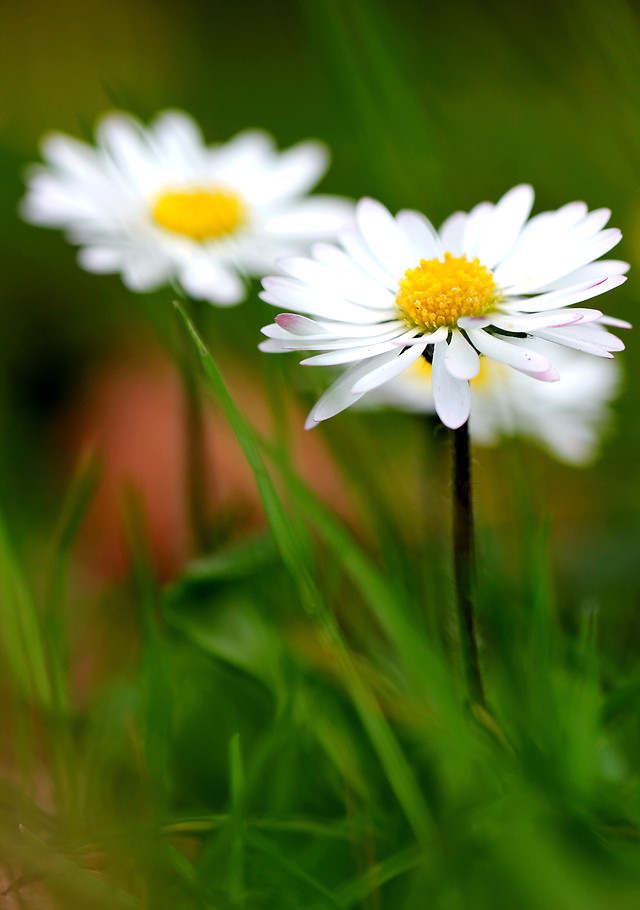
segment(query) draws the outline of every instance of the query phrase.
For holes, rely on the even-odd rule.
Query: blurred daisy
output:
[[[291,258],[279,264],[289,277],[264,278],[262,298],[275,306],[293,308],[261,331],[268,337],[260,349],[279,352],[298,350],[318,352],[301,362],[322,365],[351,364],[313,407],[307,427],[335,415],[424,357],[431,363],[435,411],[446,426],[456,429],[468,420],[471,404],[470,381],[479,375],[482,355],[546,383],[561,376],[549,356],[535,348],[533,337],[608,358],[625,347],[604,325],[628,327],[628,323],[604,317],[598,309],[570,306],[595,297],[623,283],[628,264],[615,260],[594,261],[618,243],[621,231],[604,228],[611,214],[605,208],[588,213],[585,203],[576,202],[529,219],[534,190],[524,185],[512,189],[497,204],[481,203],[469,213],[456,212],[436,231],[424,216],[414,211],[402,211],[394,218],[380,203],[366,198],[356,205],[357,230],[341,235],[342,249],[321,243],[313,247],[312,258]]]
[[[549,342],[531,339],[529,347],[545,357],[552,357],[562,376],[558,383],[544,383],[489,358],[482,359],[480,374],[470,382],[472,405],[469,423],[473,441],[486,446],[496,445],[503,437],[520,436],[538,443],[560,460],[576,465],[586,465],[596,457],[601,437],[610,420],[609,403],[620,389],[621,371],[616,361],[592,357],[565,347],[556,347]],[[431,379],[431,367],[423,358],[362,400],[362,404],[371,407],[387,406],[419,413],[434,413],[435,409]]]
[[[305,250],[313,240],[332,238],[353,220],[353,205],[345,200],[326,196],[305,197],[323,175],[329,162],[325,146],[309,140],[279,154],[269,134],[256,131],[243,132],[224,145],[206,146],[195,122],[183,112],[165,111],[146,129],[134,117],[121,113],[109,113],[98,123],[95,148],[61,133],[47,135],[41,147],[46,164],[33,166],[28,173],[28,190],[20,208],[24,219],[40,225],[64,228],[70,241],[81,246],[78,259],[82,267],[94,273],[120,273],[126,286],[133,291],[150,291],[176,279],[191,297],[225,306],[239,303],[246,295],[245,278],[274,270],[277,257]]]

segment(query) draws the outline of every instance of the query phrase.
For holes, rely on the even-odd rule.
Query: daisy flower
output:
[[[97,125],[95,147],[57,132],[46,137],[41,146],[46,164],[33,166],[28,173],[28,190],[21,207],[22,216],[31,223],[65,229],[68,239],[81,247],[78,258],[82,268],[95,273],[120,273],[126,286],[133,291],[150,291],[177,280],[189,296],[223,306],[237,304],[246,296],[245,278],[272,271],[279,256],[305,251],[313,240],[335,238],[337,232],[353,222],[353,205],[342,199],[326,196],[305,196],[327,170],[328,154],[322,143],[307,141],[279,153],[269,135],[259,131],[245,131],[223,145],[206,146],[195,122],[182,111],[165,111],[147,128],[127,113],[109,113]]]
[[[625,345],[604,326],[628,327],[628,323],[602,316],[601,310],[571,305],[589,300],[623,283],[628,264],[613,260],[595,261],[620,241],[620,230],[605,227],[611,213],[604,208],[589,213],[585,204],[578,201],[528,219],[533,201],[533,188],[522,184],[509,191],[495,206],[485,201],[468,213],[456,212],[437,231],[421,213],[406,210],[393,217],[381,203],[363,198],[356,207],[356,230],[341,235],[341,247],[319,243],[312,248],[312,258],[292,257],[280,263],[287,276],[264,278],[262,298],[270,304],[293,309],[262,330],[267,337],[260,349],[277,352],[300,350],[316,352],[301,363],[331,366],[351,364],[319,400],[308,417],[307,428],[338,413],[423,358],[432,363],[433,405],[443,424],[455,430],[469,418],[471,403],[470,381],[478,376],[483,356],[544,382],[556,381],[560,375],[550,356],[537,350],[531,339],[540,339],[608,358]]]
[[[483,358],[479,375],[470,383],[472,403],[469,425],[474,442],[486,446],[496,445],[504,437],[520,436],[540,444],[556,458],[573,465],[586,465],[596,457],[601,436],[610,420],[609,403],[619,391],[621,374],[617,361],[592,357],[565,347],[558,347],[549,342],[531,339],[529,347],[544,356],[552,357],[562,376],[558,383],[537,382],[534,378],[489,358]],[[401,374],[364,398],[360,404],[372,408],[386,406],[418,413],[431,413],[435,411],[431,378],[431,366],[422,358]]]

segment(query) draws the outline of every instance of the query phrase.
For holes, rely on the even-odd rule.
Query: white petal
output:
[[[124,253],[123,250],[113,247],[106,247],[90,246],[79,250],[77,257],[79,263],[81,267],[90,272],[98,274],[107,274],[117,272],[122,266]]]
[[[404,338],[402,344],[407,345],[419,344],[432,345],[447,340],[449,333],[449,328],[442,326],[433,332],[421,334],[414,338],[406,337]]]
[[[268,178],[274,166],[277,154],[273,139],[268,133],[260,130],[247,130],[238,134],[226,143],[207,149],[208,167],[212,179],[246,191],[252,188]]]
[[[95,149],[85,143],[60,133],[51,133],[46,135],[41,144],[43,157],[63,176],[69,179],[74,183],[81,182],[89,186],[97,181],[104,182],[105,176],[103,166]]]
[[[157,186],[159,171],[151,155],[142,126],[136,119],[126,114],[112,113],[103,117],[98,126],[96,133],[100,145],[107,154],[117,170],[127,180],[131,192],[138,194],[149,192]]]
[[[628,329],[632,329],[632,324],[628,321],[604,315],[600,317],[599,322],[604,325],[608,325],[619,328]]]
[[[352,393],[357,395],[372,390],[402,372],[421,357],[423,350],[419,347],[411,347],[399,354],[396,350],[394,359],[376,366],[352,386]]]
[[[524,314],[514,313],[510,314],[500,313],[494,314],[491,318],[491,324],[510,332],[530,332],[540,328],[572,325],[581,322],[597,321],[602,315],[601,311],[593,309],[577,308],[565,308],[563,309],[532,314]]]
[[[269,338],[267,340],[261,341],[258,345],[258,349],[263,352],[272,353],[287,353],[291,350],[285,347],[284,347],[280,341]]]
[[[235,272],[209,257],[203,255],[198,257],[194,257],[185,263],[180,272],[179,279],[184,289],[188,294],[196,299],[206,300],[220,306],[230,306],[238,304],[245,299],[247,291],[244,282]]]
[[[196,178],[202,173],[206,160],[206,150],[201,132],[195,120],[181,110],[168,110],[159,113],[149,131],[149,135],[153,142],[154,152],[173,177],[173,183],[178,182],[189,177]]]
[[[301,361],[302,365],[332,365],[343,364],[359,360],[364,360],[392,350],[397,350],[398,346],[394,342],[386,341],[365,345],[360,344],[353,347],[343,347],[339,350],[333,350],[312,356]]]
[[[509,258],[495,270],[495,278],[499,285],[513,295],[532,293],[542,286],[599,258],[615,246],[621,240],[621,233],[618,229],[613,228],[605,230],[573,247],[564,242],[565,237],[560,237],[555,249],[540,250],[532,254],[530,263],[525,268],[524,264],[519,264],[518,268],[509,265]]]
[[[339,197],[317,195],[291,203],[282,212],[266,218],[262,226],[268,233],[277,237],[292,238],[299,238],[306,241],[323,238],[332,239],[336,237],[353,223],[353,204],[347,200]]]
[[[611,213],[610,209],[603,208],[592,211],[587,215],[571,229],[570,237],[573,242],[579,241],[591,237],[601,231],[610,219]]]
[[[411,210],[403,210],[398,213],[396,220],[399,227],[411,245],[415,256],[415,266],[423,259],[427,260],[441,257],[445,251],[442,247],[439,237],[430,221],[421,213]]]
[[[132,249],[127,252],[127,256],[121,266],[122,279],[126,287],[135,292],[146,292],[156,289],[165,283],[170,272],[171,267],[169,263],[163,256]]]
[[[479,329],[487,327],[491,324],[491,319],[487,317],[470,316],[464,317],[465,316],[458,318],[457,323],[458,328],[466,330],[467,329]]]
[[[477,353],[459,331],[453,331],[449,342],[446,346],[445,357],[445,365],[450,374],[460,380],[470,380],[475,378],[480,370],[480,359]]]
[[[506,311],[517,312],[541,312],[562,307],[567,307],[575,303],[583,302],[598,296],[623,284],[626,280],[626,276],[620,275],[604,279],[595,284],[584,284],[549,292],[528,298],[506,299],[501,307]]]
[[[470,339],[479,352],[495,360],[505,364],[529,375],[549,381],[554,381],[560,377],[548,359],[542,355],[524,346],[520,346],[509,340],[503,340],[482,330],[470,330],[468,334]]]
[[[537,293],[567,288],[583,284],[596,284],[607,278],[625,274],[630,268],[629,263],[617,260],[598,260],[582,267],[569,274],[556,279],[543,287],[537,289]]]
[[[471,260],[478,256],[478,250],[484,238],[491,223],[495,207],[492,203],[486,202],[482,202],[475,206],[469,213],[465,228],[462,244],[464,254]]]
[[[316,141],[305,141],[279,154],[268,180],[252,195],[252,202],[261,205],[285,197],[299,196],[313,188],[327,170],[329,163],[329,150],[324,144]]]
[[[334,351],[359,348],[363,349],[367,346],[390,343],[388,348],[397,347],[396,342],[407,329],[402,326],[393,326],[391,331],[387,332],[383,335],[378,335],[348,336],[336,337],[321,335],[312,339],[308,337],[302,338],[292,335],[284,338],[272,332],[270,334],[282,341],[283,345],[293,350],[320,351]]]
[[[447,368],[445,362],[447,345],[439,343],[434,350],[432,369],[432,385],[436,412],[444,425],[451,429],[457,429],[468,420],[471,407],[471,392],[468,382],[454,377]]]
[[[514,245],[530,213],[533,204],[534,194],[532,187],[527,185],[520,185],[507,192],[496,205],[486,230],[486,234],[481,239],[477,247],[477,254],[481,263],[492,268],[505,257]]]
[[[398,280],[402,278],[406,270],[414,265],[414,254],[412,245],[401,230],[393,217],[382,204],[372,199],[364,198],[356,205],[356,218],[359,230],[364,240],[378,262],[382,263],[386,270]]]
[[[373,368],[393,360],[398,356],[396,352],[391,352],[380,355],[376,358],[355,364],[346,370],[327,390],[312,409],[305,424],[305,429],[310,429],[317,423],[333,416],[355,403],[365,393],[353,394],[352,388],[359,378],[367,374]]]
[[[306,350],[302,343],[316,346],[329,343],[339,343],[348,346],[357,343],[367,344],[373,341],[388,340],[393,337],[397,337],[406,331],[406,326],[400,321],[392,321],[371,325],[351,325],[344,323],[308,320],[309,334],[303,334],[300,330],[301,326],[295,325],[296,331],[288,330],[289,320],[306,318],[296,314],[284,313],[277,316],[274,324],[265,327],[261,330],[270,337],[279,339],[284,343],[289,342],[301,350]],[[311,331],[314,326],[316,331]]]
[[[381,286],[360,270],[336,270],[312,259],[301,257],[289,257],[277,262],[281,269],[292,277],[313,287],[326,290],[357,304],[368,307],[389,309],[394,303],[394,299],[390,292]]]
[[[355,232],[346,232],[340,235],[340,241],[346,251],[359,266],[372,278],[396,295],[398,291],[399,278],[387,270],[372,254],[359,234]]]
[[[263,280],[264,291],[260,294],[261,299],[276,306],[290,307],[300,312],[340,322],[362,324],[370,323],[375,324],[381,321],[386,314],[382,311],[368,310],[332,294],[311,288],[293,279],[271,276]],[[394,314],[391,310],[388,314],[391,318]]]
[[[278,326],[296,335],[304,336],[320,334],[330,334],[318,322],[301,315],[295,314],[281,314],[275,317],[275,321]]]
[[[537,337],[602,357],[611,358],[611,351],[623,351],[625,346],[621,340],[604,329],[592,324],[540,330],[535,333]]]
[[[392,307],[395,301],[395,294],[390,291],[386,284],[379,281],[367,271],[345,251],[334,245],[321,242],[313,245],[311,250],[313,258],[319,263],[326,266],[343,277],[352,286],[359,286],[366,295],[369,306],[387,306]],[[397,282],[394,287],[397,293]],[[385,282],[388,280],[385,273]]]
[[[439,231],[439,235],[443,250],[450,253],[454,256],[461,256],[463,252],[463,240],[468,217],[467,213],[459,211],[454,213],[446,219],[440,227]]]

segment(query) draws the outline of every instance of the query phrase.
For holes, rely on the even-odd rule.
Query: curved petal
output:
[[[305,424],[305,429],[310,429],[318,423],[338,414],[357,401],[364,393],[357,394],[352,391],[354,384],[363,376],[378,366],[393,360],[398,356],[396,352],[388,352],[366,361],[357,363],[347,369],[324,393],[312,409]]]
[[[444,251],[449,252],[454,256],[461,256],[463,252],[463,240],[468,217],[467,213],[462,211],[458,211],[449,216],[442,224],[439,229],[439,236]]]
[[[393,350],[396,358],[377,366],[356,382],[352,388],[353,394],[360,394],[372,390],[402,372],[422,356],[423,349],[414,346],[407,349],[398,354],[397,349]]]
[[[468,334],[470,339],[479,352],[493,359],[529,375],[549,381],[556,381],[559,376],[548,359],[542,355],[526,347],[526,345],[521,346],[510,341],[501,339],[483,330],[470,330]]]
[[[480,371],[480,359],[476,351],[460,332],[454,330],[447,345],[444,359],[446,367],[450,374],[458,379],[468,381],[475,378]]]
[[[434,350],[432,369],[432,382],[435,410],[443,424],[451,429],[457,429],[468,420],[471,407],[471,390],[468,382],[454,377],[447,368],[445,363],[446,353],[446,344],[438,344]]]
[[[247,292],[245,284],[235,272],[221,264],[216,262],[210,257],[202,256],[188,260],[182,267],[179,278],[183,287],[188,294],[196,299],[206,300],[220,306],[232,306],[244,301]]]
[[[477,254],[481,262],[491,269],[507,255],[514,245],[522,229],[530,214],[534,198],[534,191],[530,185],[518,185],[504,195],[496,205],[486,229],[486,234],[481,238],[477,248]]]
[[[423,259],[427,260],[440,257],[445,253],[437,233],[429,220],[419,212],[411,210],[403,210],[398,213],[396,220],[399,227],[412,247],[415,255],[415,266]]]
[[[367,245],[377,260],[384,265],[385,269],[399,281],[402,277],[406,270],[414,265],[414,254],[412,246],[390,213],[381,203],[369,198],[364,198],[356,205],[356,220],[361,234]]]

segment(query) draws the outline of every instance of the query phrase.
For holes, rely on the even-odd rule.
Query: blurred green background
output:
[[[223,546],[252,544],[229,569],[211,560],[198,583],[182,574],[187,552],[177,450],[182,445],[171,364],[151,328],[159,312],[170,314],[170,291],[135,297],[117,277],[84,274],[62,234],[22,224],[16,212],[27,164],[38,159],[39,137],[52,128],[91,140],[97,116],[116,107],[147,119],[168,106],[189,111],[212,143],[253,125],[271,131],[282,148],[311,136],[326,141],[334,159],[321,191],[420,209],[435,222],[526,181],[536,188],[536,212],[576,199],[611,208],[624,239],[614,254],[632,263],[629,282],[607,298],[605,311],[634,323],[639,289],[635,272],[640,232],[640,10],[622,0],[566,0],[518,4],[497,0],[425,4],[407,0],[287,0],[239,3],[9,0],[0,6],[0,312],[0,505],[7,527],[5,614],[16,617],[33,601],[34,629],[18,634],[2,680],[9,716],[5,746],[8,864],[14,878],[28,873],[23,901],[38,901],[46,864],[67,862],[74,851],[113,852],[122,906],[419,907],[430,897],[434,907],[635,908],[640,892],[637,707],[640,675],[639,475],[640,405],[633,378],[640,365],[634,332],[621,359],[627,378],[598,464],[576,471],[522,442],[478,453],[476,469],[483,632],[498,718],[521,762],[516,771],[490,731],[475,739],[440,661],[451,649],[446,537],[448,472],[441,436],[414,416],[343,413],[310,444],[295,431],[324,376],[310,379],[292,363],[265,365],[255,346],[274,311],[255,296],[235,311],[198,306],[194,317],[246,417],[265,431],[285,396],[290,426],[275,425],[275,436],[307,476],[320,474],[319,499],[346,522],[358,552],[394,604],[413,604],[403,620],[369,623],[366,590],[341,565],[336,527],[322,540],[286,477],[280,488],[309,533],[302,533],[321,593],[338,615],[347,649],[381,701],[436,822],[427,834],[405,817],[411,790],[390,751],[397,784],[369,753],[366,697],[343,682],[279,559],[267,532],[252,480],[229,430],[216,428],[215,488],[225,505],[213,517]],[[98,491],[70,563],[70,584],[54,610],[46,592],[69,568],[50,568],[61,512],[79,460],[93,442],[109,482]],[[90,878],[53,891],[63,907],[115,906],[107,872],[90,865]],[[163,841],[154,822],[205,814],[208,820],[178,851]],[[422,679],[411,674],[426,656],[411,653],[410,634],[388,643],[403,622],[411,622],[437,653]],[[64,696],[52,701],[20,676],[33,662],[33,646]],[[122,497],[137,485],[145,531],[133,532]],[[37,831],[28,863],[14,842],[18,822]],[[243,841],[250,811],[277,823]],[[423,867],[415,856],[433,837],[443,851]],[[126,825],[140,815],[152,821],[137,844]],[[328,822],[346,812],[345,828]],[[174,584],[161,595],[158,578]]]

